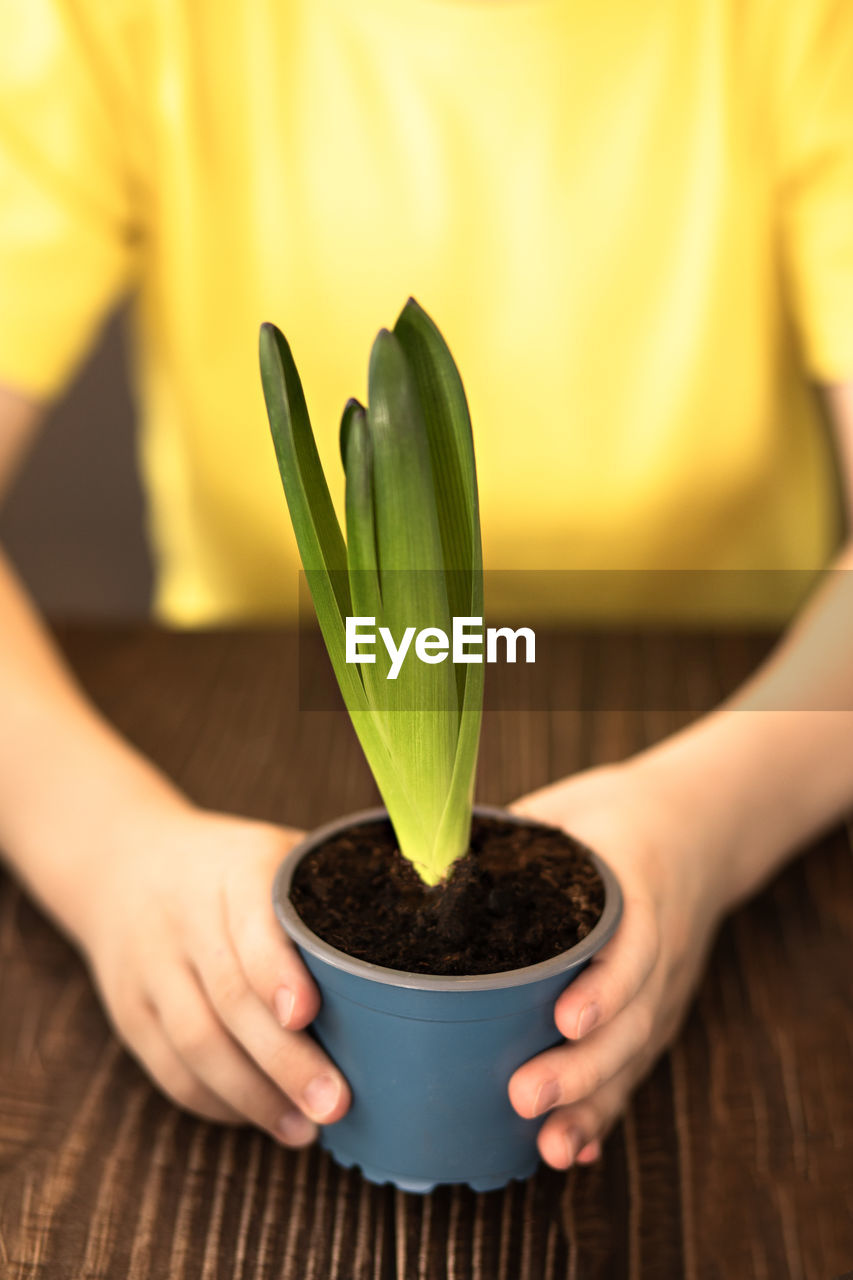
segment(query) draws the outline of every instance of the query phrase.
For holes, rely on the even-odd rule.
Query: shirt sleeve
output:
[[[129,285],[134,263],[136,239],[122,137],[122,114],[110,65],[110,46],[101,17],[81,0],[0,0],[0,381],[39,399],[51,398],[71,375],[107,312]]]
[[[853,0],[786,0],[777,10],[787,14],[785,39],[780,58],[778,143],[783,265],[786,289],[807,369],[818,381],[833,382],[853,377]]]

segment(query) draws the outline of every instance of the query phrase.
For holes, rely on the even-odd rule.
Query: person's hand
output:
[[[348,1084],[305,1029],[320,1007],[317,989],[275,917],[270,897],[275,868],[301,834],[292,830],[202,811],[184,803],[168,803],[152,812],[129,814],[124,833],[90,865],[73,923],[116,1034],[157,1085],[179,1105],[216,1122],[257,1125],[288,1146],[304,1146],[317,1136],[317,1123],[338,1120],[350,1106]]]
[[[555,1169],[593,1161],[600,1156],[602,1140],[624,1109],[630,1093],[676,1036],[698,981],[717,926],[728,905],[724,860],[717,851],[712,823],[703,823],[700,804],[692,810],[693,798],[674,770],[671,779],[664,768],[646,768],[638,761],[591,770],[530,795],[511,807],[516,812],[565,829],[600,854],[617,875],[624,897],[624,914],[615,935],[555,1002],[555,1024],[566,1041],[523,1064],[510,1079],[509,1098],[517,1113],[528,1118],[549,1112],[537,1139],[541,1157]]]

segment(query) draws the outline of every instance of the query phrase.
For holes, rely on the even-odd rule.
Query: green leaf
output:
[[[350,592],[354,616],[375,618],[377,626],[381,625],[382,611],[374,511],[372,448],[366,412],[356,400],[352,399],[346,405],[341,424],[340,437],[341,453],[346,475],[345,505],[347,528],[347,550]],[[382,695],[383,671],[379,659],[374,663],[358,667],[372,706],[376,706]]]
[[[346,477],[346,546],[336,518],[314,440],[300,381],[287,342],[274,325],[263,325],[260,339],[262,380],[279,467],[300,552],[329,654],[353,723],[394,826],[400,847],[428,883],[436,883],[468,846],[473,785],[482,710],[483,664],[422,663],[411,651],[392,680],[385,646],[377,643],[375,664],[355,665],[345,662],[345,620],[351,616],[373,617],[398,643],[407,629],[439,628],[451,637],[453,616],[483,616],[482,557],[473,444],[465,391],[447,345],[429,316],[410,298],[392,332],[381,330],[372,347],[369,367],[367,411],[353,399],[345,407],[339,436]]]
[[[444,574],[439,524],[426,428],[413,377],[401,345],[391,333],[383,329],[373,344],[369,368],[367,420],[370,432],[373,466],[373,497],[382,608],[381,620],[398,642],[408,628],[438,627],[449,633],[451,625]],[[444,868],[434,843],[450,785],[458,731],[458,707],[455,678],[450,660],[434,665],[422,663],[410,652],[395,680],[384,680],[379,711],[388,743],[417,809],[416,845],[406,852],[427,878],[435,880]],[[377,663],[377,675],[387,673],[387,663]]]
[[[451,615],[484,617],[482,552],[475,459],[470,415],[461,378],[449,349],[437,326],[413,298],[409,298],[393,329],[409,359],[427,426]],[[446,849],[455,845],[462,854],[467,848],[470,832],[470,814],[481,727],[485,663],[456,664],[460,712],[459,732],[452,780],[438,841]]]
[[[273,324],[263,324],[260,333],[260,361],[263,390],[280,473],[300,554],[326,646],[344,699],[365,754],[390,814],[407,812],[411,807],[379,723],[365,693],[360,667],[345,662],[345,618],[352,614],[346,550],[317,452],[301,384],[287,341]]]
[[[345,505],[347,526],[347,556],[351,597],[354,611],[359,615],[375,615],[381,611],[381,599],[374,510],[372,447],[366,412],[357,400],[351,399],[345,407],[340,430],[341,453],[346,475]]]
[[[265,322],[260,329],[260,360],[262,384],[279,468],[305,573],[319,569],[330,575],[340,614],[345,615],[351,610],[346,578],[347,561],[346,549],[317,451],[300,379],[287,341],[275,325]]]

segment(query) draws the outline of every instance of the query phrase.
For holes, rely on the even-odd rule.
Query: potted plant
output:
[[[358,1165],[368,1178],[420,1193],[444,1182],[463,1182],[484,1191],[530,1175],[539,1163],[535,1136],[542,1121],[521,1119],[508,1102],[507,1083],[521,1062],[561,1040],[552,1017],[556,997],[614,932],[621,912],[620,888],[604,862],[564,832],[471,804],[482,714],[484,663],[466,637],[483,616],[483,572],[474,452],[468,406],[457,367],[436,325],[411,298],[391,331],[379,331],[370,355],[367,408],[350,399],[344,410],[340,438],[346,485],[344,542],[317,452],[301,384],[288,344],[275,325],[261,326],[260,355],[263,388],[281,476],[304,569],[326,646],[349,713],[386,807],[324,826],[294,848],[278,870],[272,894],[277,915],[318,984],[323,1005],[311,1029],[350,1081],[353,1099],[348,1115],[323,1130],[321,1142],[342,1165]]]

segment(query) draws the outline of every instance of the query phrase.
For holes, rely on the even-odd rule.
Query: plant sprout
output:
[[[396,637],[410,628],[451,630],[453,617],[483,619],[483,575],[476,474],[470,419],[462,381],[446,342],[426,312],[410,297],[391,332],[383,328],[374,341],[369,360],[367,408],[350,398],[343,412],[339,439],[345,475],[346,544],[341,532],[317,450],[298,373],[286,339],[273,324],[263,324],[260,335],[261,377],[276,455],[300,555],[327,650],[348,711],[392,823],[400,849],[428,885],[438,884],[469,845],[473,788],[482,713],[483,659],[467,662],[430,660],[405,662],[392,680],[380,652],[373,663],[346,662],[346,618],[369,618]]]

